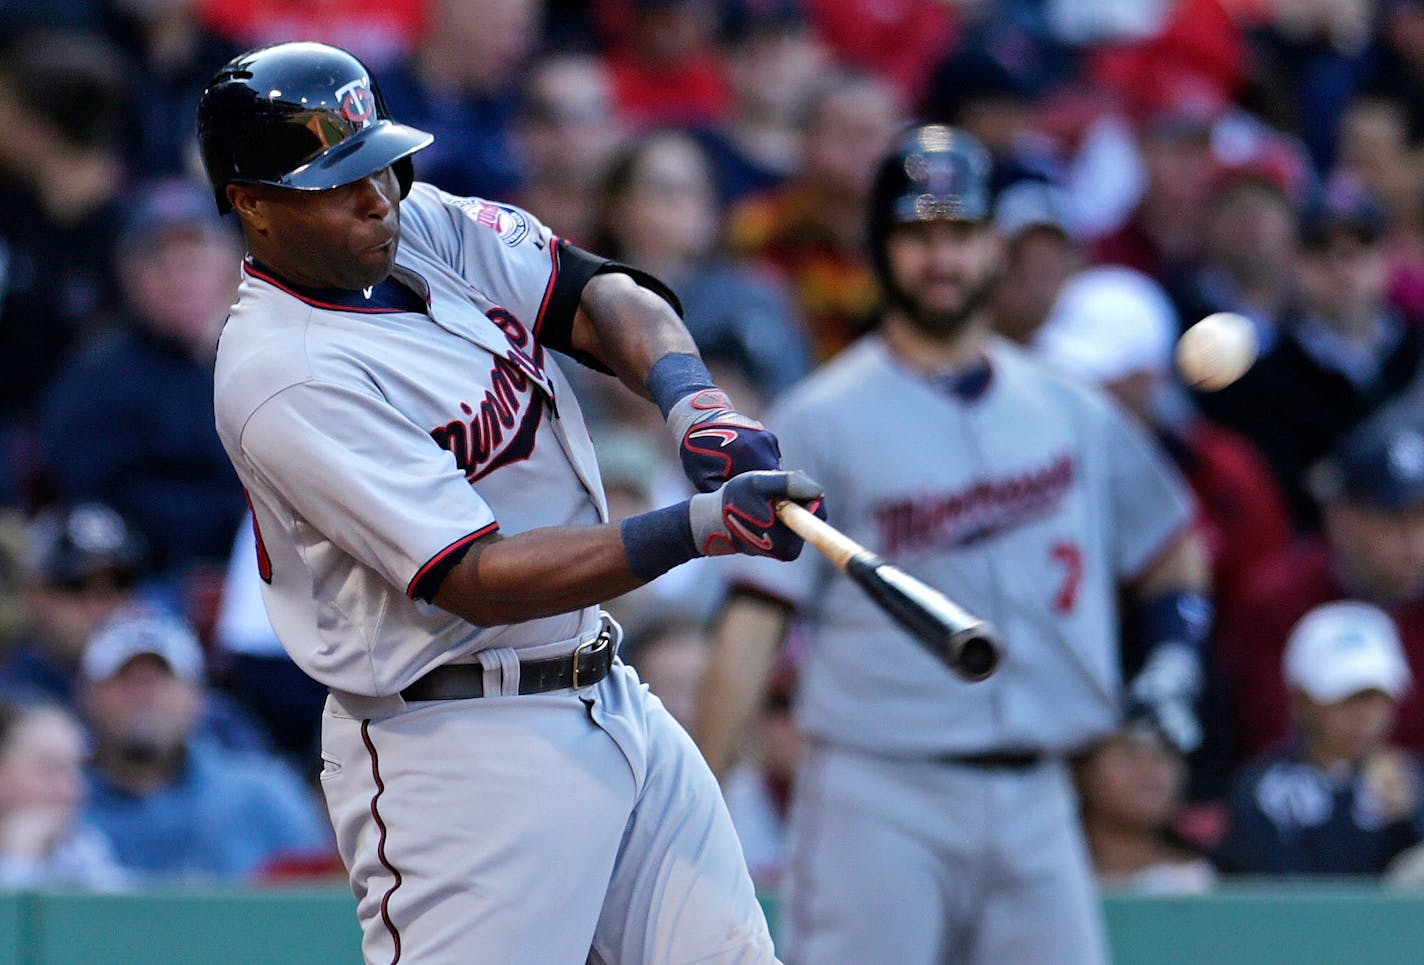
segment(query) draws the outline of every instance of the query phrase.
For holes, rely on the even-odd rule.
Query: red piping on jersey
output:
[[[533,328],[533,337],[537,340],[543,324],[546,311],[554,293],[559,272],[559,259],[558,250],[560,242],[557,237],[551,237],[549,248],[552,265],[551,274],[538,310]]]
[[[391,864],[386,855],[387,828],[378,811],[378,802],[386,787],[379,773],[378,754],[369,734],[370,719],[362,721],[361,730],[362,738],[370,756],[376,791],[371,799],[370,812],[379,830],[377,854],[381,864],[393,877],[393,883],[382,897],[380,906],[382,919],[393,940],[394,952],[390,965],[397,965],[401,956],[401,944],[399,932],[389,915],[389,903],[393,894],[401,885],[403,880],[399,871]]]
[[[493,522],[457,540],[438,552],[422,566],[408,584],[406,595],[413,599],[416,591],[426,574],[443,559],[473,542],[498,530],[499,526],[497,522]]]
[[[343,305],[325,302],[306,296],[291,288],[274,277],[253,267],[249,262],[243,261],[243,270],[303,302],[313,306],[327,310],[372,314],[402,313],[403,309],[395,308],[371,308]]]

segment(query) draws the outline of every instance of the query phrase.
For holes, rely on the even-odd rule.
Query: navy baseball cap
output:
[[[148,561],[147,541],[138,530],[113,508],[99,502],[88,502],[66,507],[53,507],[39,514],[30,525],[27,534],[29,564],[35,578],[46,584],[58,586],[80,586],[100,575],[109,574],[125,582],[134,582],[144,574]]]
[[[118,242],[126,249],[149,242],[173,228],[185,227],[227,235],[232,231],[213,208],[211,192],[188,179],[170,178],[150,182],[141,186],[130,195],[126,210],[119,224]]]
[[[1388,226],[1385,211],[1362,185],[1346,181],[1331,184],[1303,207],[1300,222],[1300,238],[1304,247],[1316,249],[1323,247],[1340,234],[1350,234],[1364,244],[1373,246],[1382,240]]]
[[[1348,433],[1331,454],[1311,471],[1310,482],[1314,495],[1323,503],[1343,501],[1389,512],[1407,510],[1424,504],[1424,413],[1416,399],[1407,398],[1382,410]]]

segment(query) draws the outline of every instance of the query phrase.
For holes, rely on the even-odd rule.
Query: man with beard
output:
[[[989,156],[972,136],[932,124],[910,130],[878,168],[869,227],[871,257],[888,297],[880,327],[788,393],[772,412],[786,459],[824,482],[837,528],[998,626],[1005,644],[1004,663],[985,683],[963,683],[812,553],[780,571],[744,564],[718,626],[695,736],[716,771],[726,774],[792,617],[805,619],[811,638],[796,713],[810,740],[792,808],[792,851],[782,931],[787,962],[1090,963],[1106,960],[1105,941],[1065,759],[1111,733],[1124,716],[1146,720],[1182,751],[1199,739],[1192,703],[1199,685],[1198,653],[1211,618],[1203,551],[1188,525],[1193,508],[1182,484],[1145,436],[1101,393],[1055,374],[990,332],[984,301],[1000,265],[1000,243],[989,223]],[[1141,650],[1125,661],[1119,647],[1119,590]]]

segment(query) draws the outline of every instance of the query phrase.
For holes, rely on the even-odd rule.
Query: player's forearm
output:
[[[789,613],[783,608],[769,601],[744,596],[733,598],[720,617],[714,634],[713,651],[703,681],[693,736],[712,770],[721,780],[737,761],[739,745],[766,693],[772,664],[785,636]]]
[[[1199,536],[1193,530],[1185,530],[1129,587],[1132,596],[1141,601],[1164,593],[1187,591],[1206,594],[1211,590],[1210,566],[1206,551]]]
[[[572,332],[573,347],[602,361],[630,388],[644,398],[652,398],[645,384],[651,365],[668,354],[679,353],[698,354],[695,342],[669,304],[655,293],[639,285],[629,276],[618,273],[596,275],[584,288]]]
[[[443,580],[433,599],[434,604],[481,627],[523,621],[577,610],[623,594],[645,582],[630,569],[617,523],[593,526],[545,528],[476,543]]]

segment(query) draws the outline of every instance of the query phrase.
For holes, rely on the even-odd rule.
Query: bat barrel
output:
[[[956,675],[969,682],[981,681],[992,675],[998,668],[1002,656],[996,633],[991,625],[981,620],[952,634],[946,642],[944,658]]]

